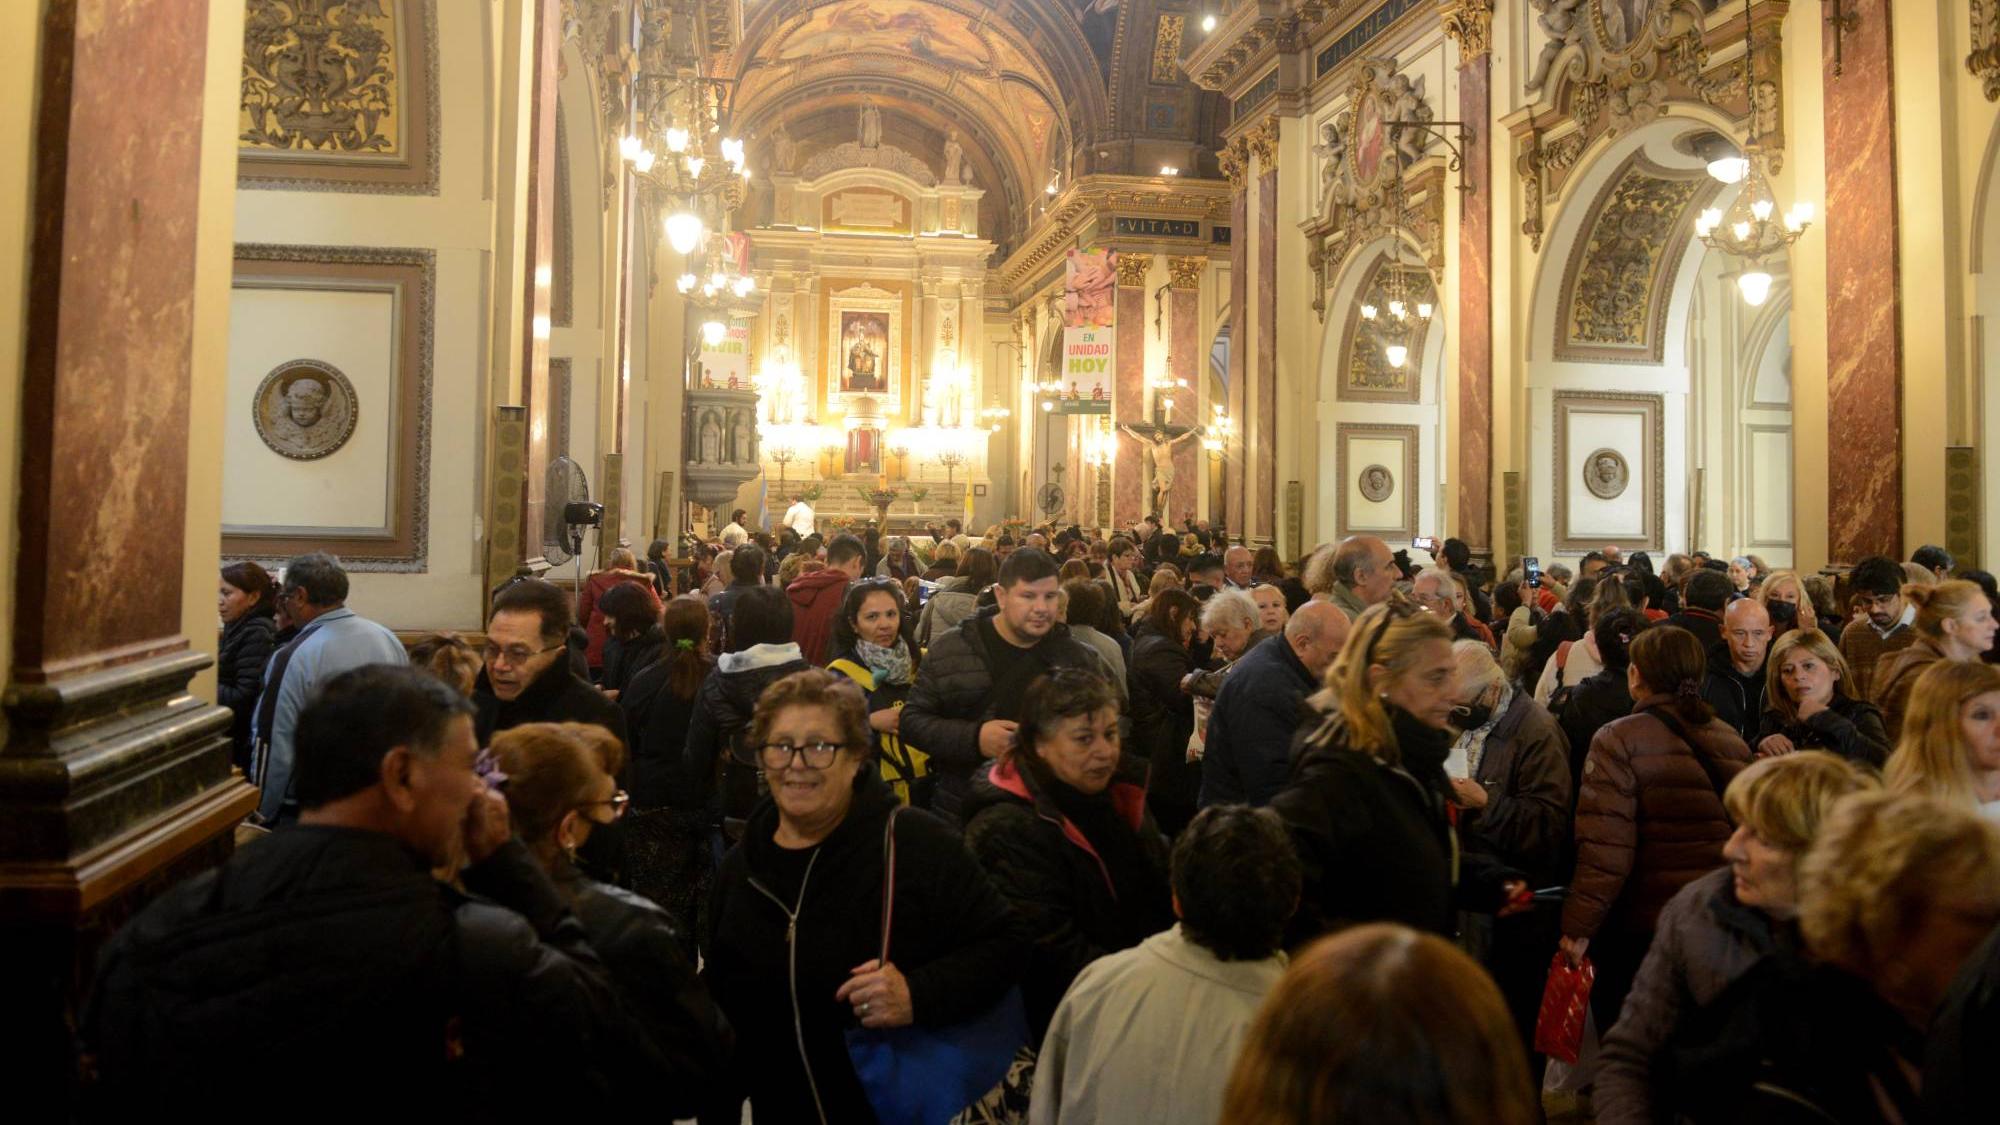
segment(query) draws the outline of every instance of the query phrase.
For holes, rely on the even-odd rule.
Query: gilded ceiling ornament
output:
[[[1275,117],[1268,117],[1243,136],[1248,152],[1259,160],[1260,174],[1273,171],[1277,168],[1278,154],[1279,127]]]
[[[1971,26],[1973,49],[1965,59],[1968,71],[1982,80],[1984,95],[1988,101],[2000,101],[2000,0],[1971,0]]]
[[[1198,289],[1207,264],[1206,257],[1194,256],[1192,257],[1170,257],[1168,261],[1171,287],[1178,290],[1189,290]]]
[[[1153,83],[1172,84],[1180,82],[1179,61],[1184,32],[1185,16],[1177,13],[1164,13],[1159,16],[1152,60],[1150,78]]]
[[[393,153],[398,150],[399,112],[395,91],[397,62],[394,8],[374,0],[248,0],[241,85],[241,145],[249,148],[326,153]]]
[[[1223,147],[1217,154],[1219,168],[1230,183],[1240,187],[1244,182],[1248,159],[1247,150],[1240,138]]]
[[[1599,358],[1617,358],[1620,353],[1657,362],[1660,340],[1659,317],[1687,234],[1688,219],[1699,200],[1712,193],[1715,185],[1705,174],[1672,174],[1635,158],[1600,200],[1566,274],[1563,348],[1583,348]]]
[[[1146,283],[1146,277],[1152,266],[1153,256],[1149,254],[1127,252],[1118,254],[1116,260],[1117,284],[1121,287],[1143,287]]]
[[[1445,0],[1440,12],[1442,27],[1445,33],[1458,47],[1460,68],[1487,55],[1491,47],[1491,25],[1494,9],[1494,0]]]

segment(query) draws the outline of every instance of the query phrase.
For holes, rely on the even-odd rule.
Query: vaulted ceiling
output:
[[[720,76],[737,79],[732,116],[751,141],[753,156],[781,122],[807,160],[813,152],[857,138],[860,104],[870,99],[881,109],[885,140],[938,167],[947,133],[960,132],[972,182],[986,190],[981,229],[1004,245],[1024,230],[1043,189],[1057,172],[1132,171],[1126,137],[1147,136],[1213,147],[1215,100],[1191,86],[1169,61],[1155,64],[1164,44],[1176,48],[1199,14],[1191,0],[746,0],[742,36],[718,66]]]

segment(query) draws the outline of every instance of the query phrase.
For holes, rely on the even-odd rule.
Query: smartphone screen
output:
[[[1538,558],[1530,556],[1523,559],[1523,566],[1530,588],[1540,589],[1541,569]]]
[[[1437,540],[1433,537],[1420,536],[1413,539],[1413,548],[1435,554],[1437,547]]]

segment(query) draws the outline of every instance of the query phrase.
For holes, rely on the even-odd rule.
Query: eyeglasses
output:
[[[843,744],[830,741],[819,741],[797,745],[776,742],[757,747],[745,747],[738,757],[748,764],[759,765],[768,772],[790,768],[796,759],[802,758],[806,769],[823,770],[831,765]]]
[[[610,821],[615,821],[621,819],[629,809],[630,801],[629,793],[621,789],[614,792],[613,796],[605,800],[582,802],[576,807],[585,809],[608,805],[611,809]]]
[[[537,649],[531,649],[524,645],[518,644],[501,647],[488,642],[481,650],[484,661],[490,664],[499,662],[503,656],[509,666],[520,666],[534,657],[558,648],[565,647],[565,641]]]

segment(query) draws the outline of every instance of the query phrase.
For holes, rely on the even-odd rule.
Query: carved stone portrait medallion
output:
[[[331,364],[301,358],[279,365],[260,382],[253,400],[254,419],[259,436],[272,451],[293,460],[312,460],[326,457],[341,448],[353,436],[358,414],[357,394],[348,378]]]
[[[1587,490],[1595,497],[1605,500],[1615,499],[1625,491],[1629,483],[1629,467],[1623,455],[1611,448],[1598,448],[1586,457],[1583,467],[1583,482]]]
[[[1358,481],[1359,490],[1365,499],[1374,503],[1380,503],[1388,500],[1394,489],[1394,478],[1390,470],[1379,464],[1372,464],[1362,469]]]

